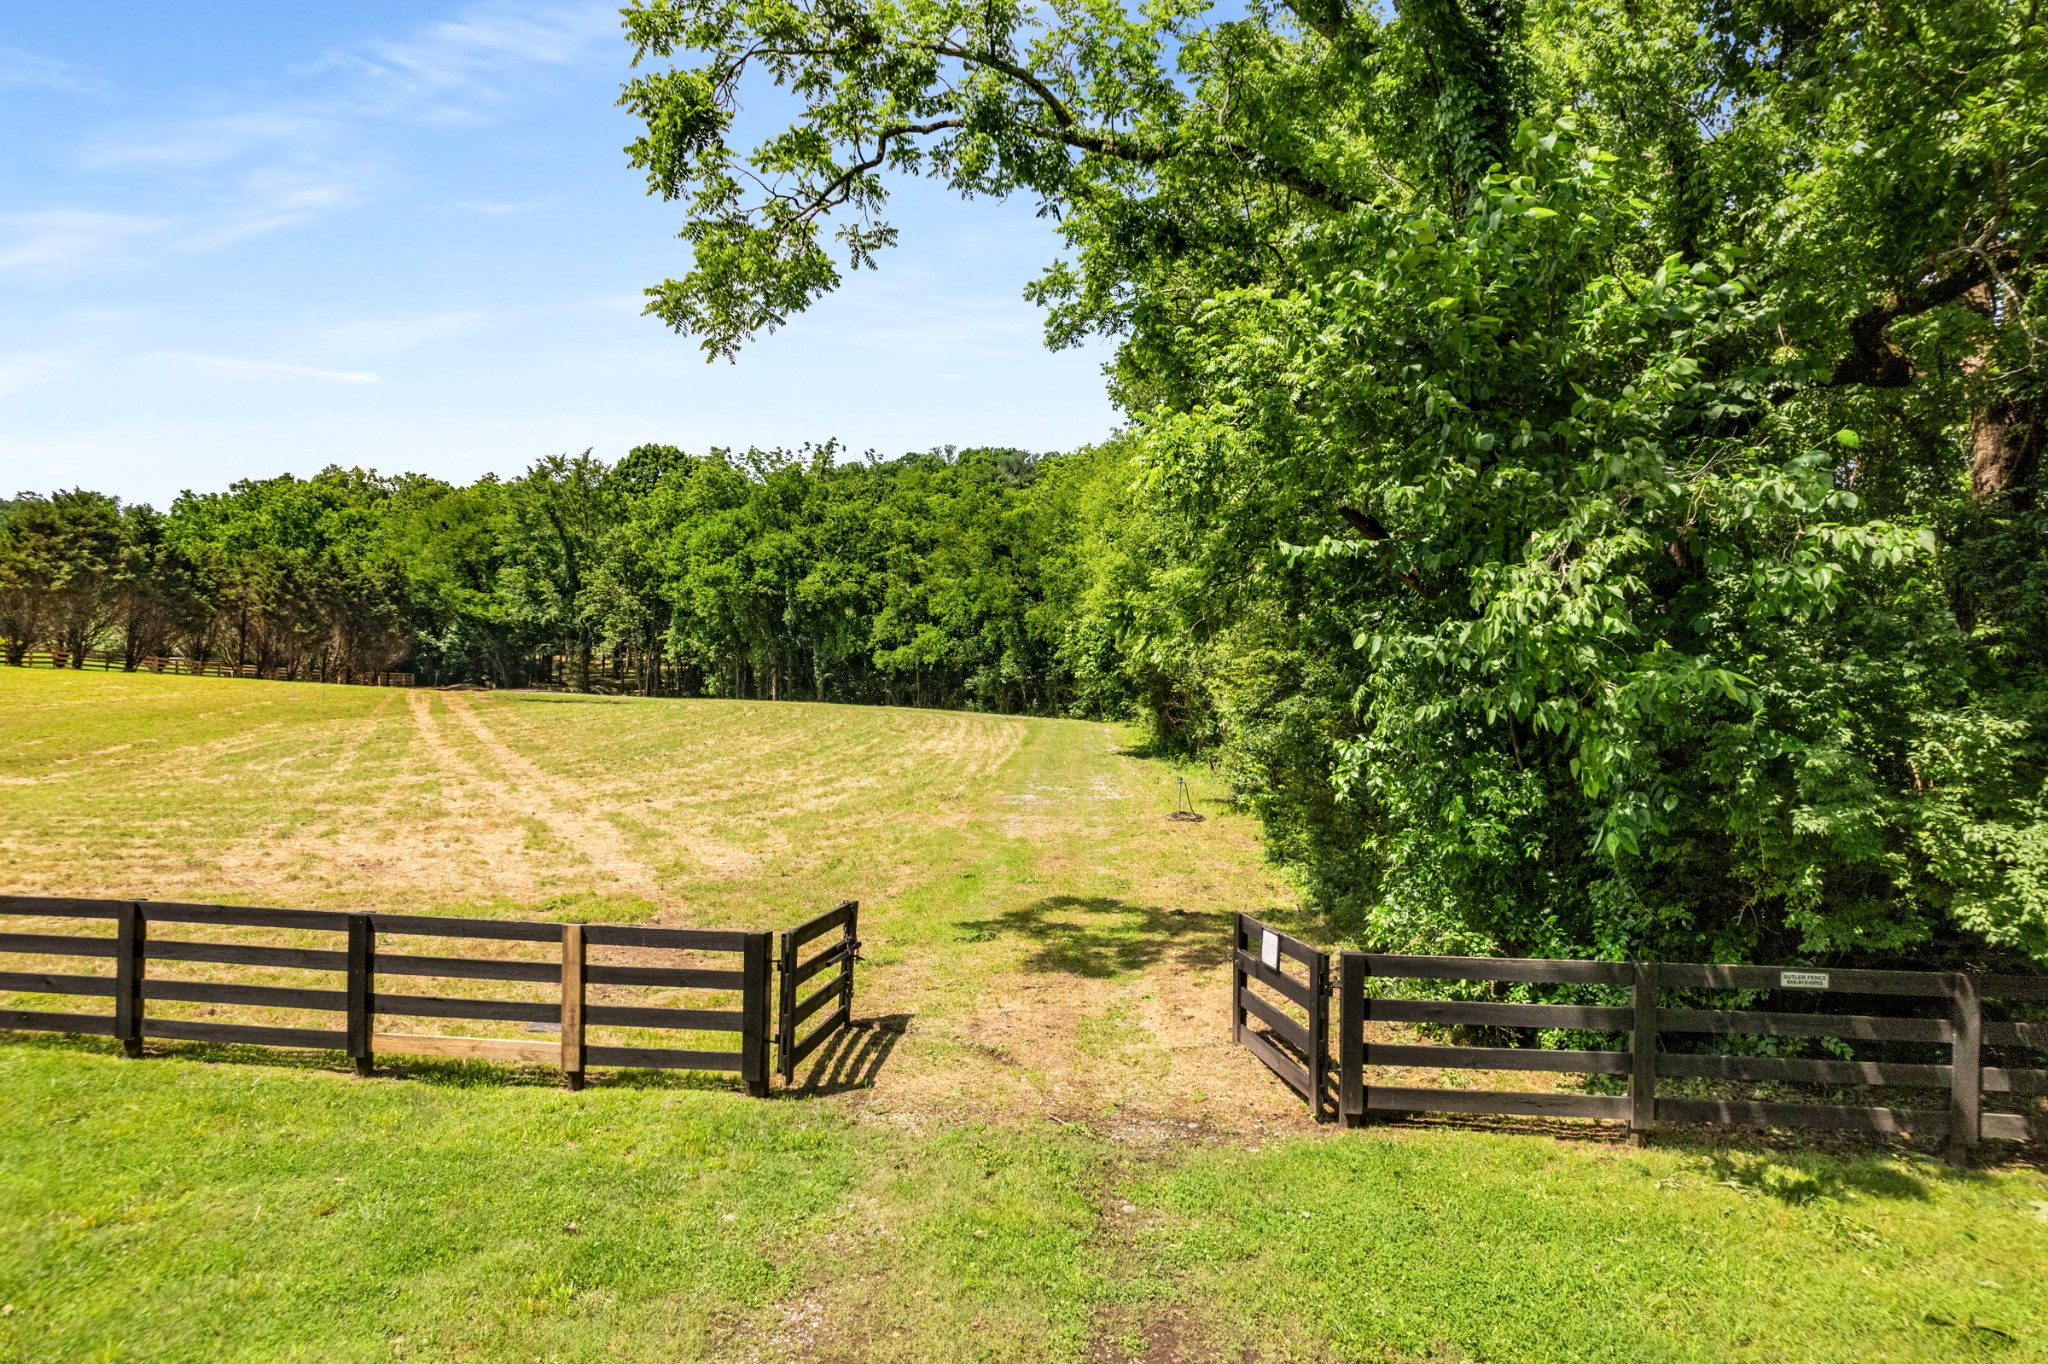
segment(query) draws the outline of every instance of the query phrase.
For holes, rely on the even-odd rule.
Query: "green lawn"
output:
[[[1170,823],[1174,770],[1130,756],[1102,725],[805,705],[569,701],[0,670],[0,889],[674,923],[784,925],[847,894],[864,900],[862,993],[859,1084],[754,1102],[712,1077],[609,1075],[570,1095],[541,1074],[412,1062],[357,1080],[338,1056],[153,1046],[139,1062],[93,1040],[0,1036],[0,1360],[529,1360],[2048,1359],[2048,1178],[2021,1165],[1964,1176],[1900,1150],[1782,1151],[1756,1141],[1629,1150],[1593,1128],[1497,1131],[1447,1125],[1317,1130],[1247,1055],[1226,1042],[1222,940],[1228,911],[1285,912],[1250,828],[1192,771],[1207,821]]]

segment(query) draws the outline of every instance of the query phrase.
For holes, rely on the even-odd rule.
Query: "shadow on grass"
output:
[[[1134,905],[1118,898],[1059,895],[1040,899],[990,918],[961,923],[969,941],[986,942],[1008,937],[1025,939],[1039,945],[1024,963],[1026,970],[1104,979],[1166,961],[1188,968],[1216,966],[1230,959],[1231,914],[1224,911],[1186,910]]]
[[[1881,1199],[1917,1201],[1930,1197],[1933,1183],[1972,1179],[1989,1170],[2048,1169],[2036,1151],[2010,1146],[1977,1148],[1975,1169],[1960,1172],[1942,1160],[1938,1141],[1848,1132],[1688,1128],[1659,1128],[1650,1143],[1659,1149],[1697,1159],[1703,1176],[1793,1205],[1855,1193]],[[1607,1122],[1498,1115],[1419,1113],[1374,1113],[1370,1128],[1494,1133],[1593,1146],[1627,1147],[1631,1139],[1626,1127]]]
[[[403,1080],[442,1088],[559,1088],[563,1083],[559,1069],[543,1066],[513,1066],[489,1061],[382,1055],[376,1057],[375,1078]],[[173,1059],[209,1065],[253,1066],[303,1072],[352,1073],[353,1063],[345,1053],[331,1050],[275,1048],[240,1044],[146,1041],[139,1065],[154,1059]],[[588,1087],[738,1092],[742,1084],[725,1073],[637,1068],[589,1072]],[[116,1057],[124,1055],[119,1044],[100,1037],[52,1033],[0,1034],[0,1046]]]
[[[1890,1200],[1925,1201],[1930,1195],[1929,1184],[1916,1169],[1870,1158],[1878,1153],[1871,1151],[1862,1159],[1840,1157],[1822,1152],[1741,1151],[1721,1149],[1708,1153],[1707,1163],[1717,1182],[1759,1193],[1793,1206],[1854,1193]]]
[[[1629,1135],[1626,1130],[1611,1124],[1564,1119],[1481,1114],[1410,1112],[1374,1112],[1367,1128],[1425,1131],[1481,1132],[1530,1137],[1548,1137],[1554,1140],[1579,1144],[1621,1147],[1628,1145]]]
[[[794,1087],[777,1091],[782,1094],[821,1096],[871,1088],[909,1026],[911,1014],[894,1014],[855,1020],[827,1040],[813,1058],[807,1058],[808,1073],[801,1073]]]

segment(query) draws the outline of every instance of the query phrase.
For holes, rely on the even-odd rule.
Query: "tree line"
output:
[[[410,670],[425,684],[548,685],[654,695],[855,701],[1049,714],[1120,707],[1069,629],[1085,577],[1081,528],[1106,492],[1107,458],[1097,453],[1042,458],[1017,449],[940,450],[892,460],[838,461],[835,449],[690,455],[668,445],[642,445],[613,465],[586,455],[545,458],[520,476],[459,486],[417,475],[386,477],[351,468],[241,482],[221,493],[183,493],[166,512],[85,490],[23,495],[0,507],[0,630],[11,665],[45,646],[81,665],[88,650],[117,652],[131,670],[153,655],[225,663],[271,676],[336,679]]]

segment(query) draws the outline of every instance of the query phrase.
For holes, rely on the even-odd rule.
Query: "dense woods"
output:
[[[14,664],[28,647],[119,651],[130,668],[153,654],[235,663],[274,676],[346,679],[398,669],[433,684],[536,685],[667,695],[859,701],[1053,713],[1123,704],[1071,622],[1086,585],[1080,525],[1100,512],[1112,452],[1042,459],[1018,450],[939,451],[890,461],[834,461],[835,451],[693,455],[647,444],[612,466],[588,456],[546,458],[520,477],[456,487],[434,479],[343,470],[243,482],[222,493],[185,493],[165,513],[83,490],[24,496],[0,508],[0,632]]]

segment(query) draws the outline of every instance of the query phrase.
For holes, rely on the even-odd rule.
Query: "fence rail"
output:
[[[261,667],[256,664],[232,663],[216,659],[201,660],[151,655],[137,658],[131,668],[126,654],[91,649],[77,655],[65,650],[34,648],[24,652],[21,666],[31,668],[70,669],[90,671],[142,671],[196,676],[231,677],[391,687],[413,687],[417,681],[415,673],[381,670],[349,671],[302,667]]]
[[[2009,1065],[2000,1053],[2048,1050],[2048,1023],[1984,1018],[1985,1000],[2008,1006],[2048,1000],[2048,978],[1776,966],[1412,956],[1345,951],[1335,954],[1337,1116],[1355,1125],[1375,1113],[1425,1112],[1592,1118],[1625,1123],[1640,1136],[1667,1122],[1817,1128],[1945,1137],[1951,1159],[1961,1164],[1983,1139],[2037,1141],[2048,1135],[2048,1121],[2025,1112],[1985,1111],[1982,1095],[2048,1095],[2048,1065]],[[1239,914],[1234,931],[1233,1033],[1322,1116],[1327,1004],[1310,983],[1330,978],[1330,955]],[[1856,1086],[1944,1093],[1942,1101],[1913,1107],[1660,1096],[1659,1079]],[[1458,1071],[1585,1074],[1626,1078],[1627,1094],[1491,1090],[1369,1083],[1371,1068],[1425,1068]],[[1367,986],[1382,981],[1503,983],[1586,987],[1626,995],[1628,1003],[1564,1004],[1380,995]],[[1367,1023],[1609,1034],[1612,1048],[1556,1048],[1369,1040]],[[1737,1038],[1806,1038],[1906,1046],[1911,1060],[1786,1057],[1665,1049],[1666,1037],[1731,1044]],[[1764,993],[1769,1007],[1709,1008],[1694,999],[1666,1007],[1666,991]],[[1792,1003],[1834,997],[1868,1010],[1873,1000],[1895,1000],[1912,1014],[1806,1010]],[[1250,982],[1268,986],[1304,1013],[1299,1020],[1248,991]],[[1283,959],[1305,968],[1300,979],[1276,969]],[[1946,1061],[1928,1060],[1927,1048],[1946,1049]]]
[[[48,897],[0,896],[0,917],[112,921],[113,934],[0,932],[0,953],[61,960],[112,961],[112,974],[38,969],[0,972],[0,992],[110,999],[109,1013],[0,1008],[0,1028],[112,1036],[134,1057],[146,1038],[339,1050],[365,1075],[383,1053],[558,1066],[572,1089],[591,1067],[675,1068],[734,1072],[756,1096],[769,1090],[771,933],[601,924],[576,924]],[[793,1001],[796,986],[835,965],[838,971],[822,990],[781,1014],[783,1075],[851,1020],[857,905],[851,901],[783,936],[783,999]],[[248,966],[337,976],[334,986],[309,987],[151,976],[152,962]],[[152,1002],[308,1011],[335,1016],[329,1026],[308,1027],[167,1016],[149,1009]],[[559,950],[555,960],[539,961],[410,952],[390,939],[542,944]],[[471,1037],[403,1030],[392,1021],[424,1019],[506,1022],[559,1028],[559,1039]],[[510,999],[415,992],[403,983],[423,978],[555,986],[554,999]],[[177,939],[165,935],[179,925],[328,934],[329,947]],[[731,1036],[734,1047],[617,1045],[590,1039],[593,1027]],[[592,1001],[591,986],[713,992],[703,1006]],[[730,958],[717,967],[655,960],[593,962],[589,949]],[[843,929],[839,944],[792,969],[798,948],[835,928]],[[831,1014],[798,1044],[793,1028],[818,1010],[821,998],[836,1002]]]

